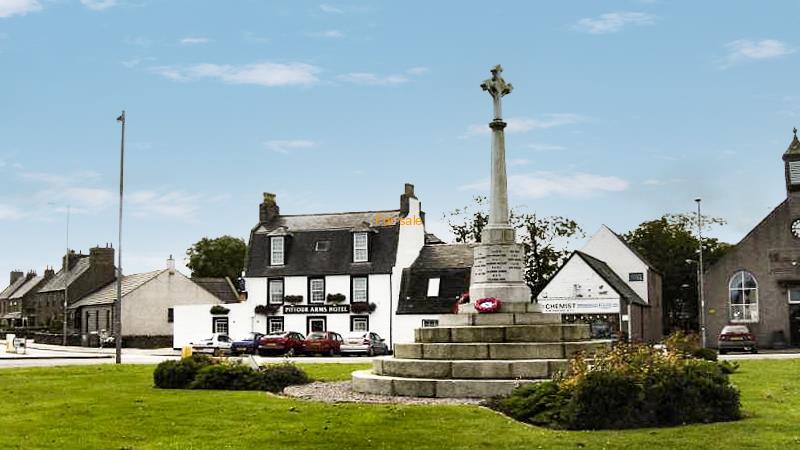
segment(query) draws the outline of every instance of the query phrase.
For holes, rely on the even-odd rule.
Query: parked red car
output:
[[[264,356],[271,354],[284,354],[292,356],[304,353],[304,337],[301,333],[288,331],[290,332],[275,332],[262,337],[259,342],[258,351],[259,355]]]
[[[333,356],[341,353],[341,346],[343,339],[340,334],[333,332],[312,332],[307,337],[304,344],[304,350],[306,354],[315,354],[317,353],[329,356]]]
[[[744,325],[727,325],[722,329],[718,339],[719,354],[724,354],[730,351],[741,351],[757,353],[758,349],[755,335],[751,333],[748,327]]]

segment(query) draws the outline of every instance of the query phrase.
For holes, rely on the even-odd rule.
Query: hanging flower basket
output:
[[[295,304],[302,303],[303,301],[303,296],[301,295],[287,295],[285,296],[284,297],[284,301],[291,304]]]
[[[327,302],[332,303],[338,304],[344,302],[346,298],[344,294],[338,293],[334,294],[328,294],[326,298]]]
[[[501,304],[500,300],[493,297],[489,297],[480,299],[475,302],[474,307],[479,313],[491,313],[499,311]]]
[[[224,315],[228,314],[230,310],[220,305],[213,305],[210,310],[210,314],[215,315]]]
[[[351,312],[357,314],[370,313],[374,312],[377,306],[375,303],[356,302],[351,304]]]

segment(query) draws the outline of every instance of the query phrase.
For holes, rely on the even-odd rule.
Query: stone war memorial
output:
[[[502,98],[512,92],[513,87],[503,79],[501,65],[491,69],[492,77],[481,84],[481,88],[492,96],[493,104],[493,120],[488,124],[492,131],[489,222],[482,233],[480,244],[476,245],[470,284],[470,303],[460,305],[458,314],[442,315],[439,327],[415,329],[415,344],[396,344],[393,355],[374,359],[372,370],[353,372],[352,387],[356,392],[398,396],[453,398],[484,398],[508,394],[515,388],[521,385],[549,379],[558,371],[566,368],[569,357],[579,352],[592,353],[611,346],[611,340],[591,340],[589,324],[562,324],[560,314],[542,314],[531,298],[531,292],[523,278],[523,247],[515,240],[515,231],[509,222],[504,130],[506,124],[502,118]],[[475,304],[492,298],[499,300],[499,308],[492,312],[478,312]]]

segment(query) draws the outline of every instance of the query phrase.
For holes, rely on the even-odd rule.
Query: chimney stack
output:
[[[404,193],[400,196],[400,213],[401,217],[405,217],[408,215],[410,210],[409,201],[412,198],[416,199],[414,189],[414,185],[409,183],[405,183],[404,189]]]
[[[10,284],[12,285],[19,279],[24,276],[24,272],[16,270],[10,272]]]
[[[278,216],[280,212],[279,208],[276,202],[276,195],[272,193],[265,192],[263,195],[263,200],[259,208],[259,219],[260,223],[268,223]]]
[[[166,266],[168,270],[170,275],[174,275],[176,270],[175,267],[175,260],[174,260],[172,255],[171,254],[167,260],[167,264]]]
[[[51,278],[55,275],[55,272],[53,268],[49,267],[47,267],[44,272],[44,278],[47,280]]]
[[[98,246],[91,248],[90,251],[91,264],[94,266],[100,265],[113,266],[114,264],[114,249],[108,246],[102,247]]]

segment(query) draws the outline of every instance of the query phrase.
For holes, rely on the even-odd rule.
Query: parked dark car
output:
[[[307,337],[304,344],[304,350],[306,354],[321,354],[329,356],[333,356],[341,353],[341,346],[343,342],[343,338],[340,334],[333,332],[312,332]]]
[[[742,351],[754,353],[758,353],[756,338],[750,331],[748,327],[744,325],[727,325],[722,330],[718,338],[718,346],[720,354],[724,354],[730,351]]]
[[[270,354],[284,354],[291,356],[302,354],[304,350],[304,337],[301,333],[288,331],[289,332],[274,332],[262,337],[259,342],[258,353],[263,356]]]
[[[257,352],[260,340],[264,335],[263,333],[251,332],[244,338],[233,342],[231,348],[232,355],[245,354],[254,354]]]

